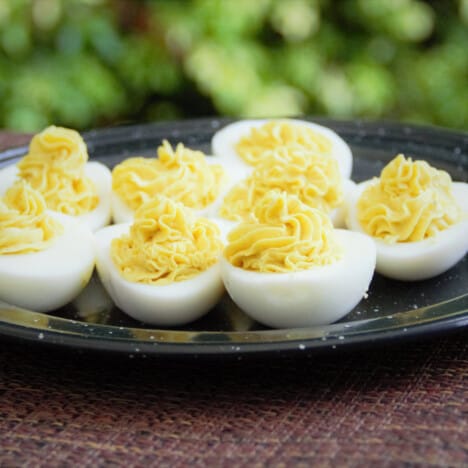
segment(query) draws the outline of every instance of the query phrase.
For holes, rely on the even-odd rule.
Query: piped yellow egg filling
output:
[[[343,185],[338,163],[335,159],[315,154],[303,149],[297,149],[283,147],[266,153],[249,177],[231,189],[224,199],[219,211],[220,216],[229,220],[240,221],[249,219],[259,200],[272,190],[280,190],[296,196],[308,206],[320,209],[328,214],[343,201]]]
[[[54,126],[50,126],[40,133],[34,136],[30,143],[28,154],[18,163],[19,177],[23,179],[42,194],[49,209],[70,215],[79,215],[94,210],[99,202],[96,189],[92,181],[84,175],[84,170],[88,157],[86,145],[79,133],[74,130]]]
[[[286,120],[272,120],[259,127],[253,128],[247,136],[242,137],[234,147],[241,158],[250,165],[257,165],[266,151],[270,151],[283,146],[295,148],[302,148],[323,155],[330,155],[332,147],[331,141],[328,138],[309,127],[296,123],[289,122]]]
[[[225,258],[234,266],[247,270],[278,273],[307,270],[313,267],[327,265],[333,263],[342,257],[342,248],[335,240],[331,220],[321,211],[307,206],[295,196],[279,191],[271,191],[260,200],[254,210],[255,221],[245,222],[239,225],[228,234],[228,243],[224,251]]]
[[[194,209],[202,209],[214,202],[221,190],[225,175],[223,168],[219,165],[212,165],[208,163],[204,154],[200,151],[195,151],[178,144],[174,150],[168,142],[164,141],[158,149],[158,158],[153,159],[140,157],[130,158],[115,167],[112,174],[112,183],[113,189],[126,204],[134,210],[158,194],[162,194],[187,206]]]
[[[41,251],[48,247],[55,237],[63,233],[63,226],[46,213],[46,204],[43,196],[24,181],[19,181],[8,190],[0,201],[0,255],[11,254],[23,254]]]
[[[451,189],[451,177],[447,172],[433,168],[426,161],[413,161],[400,153],[382,170],[380,178],[376,178],[363,192],[358,201],[357,207],[358,219],[366,233],[391,243],[420,241],[434,236],[439,232],[460,221],[462,213],[454,198]]]
[[[216,224],[204,218],[195,218],[189,210],[181,204],[163,196],[157,195],[154,199],[144,204],[136,211],[133,223],[128,234],[113,240],[111,246],[111,257],[115,265],[123,277],[129,281],[148,284],[164,285],[189,279],[206,270],[218,261],[222,246],[220,239],[220,233]]]

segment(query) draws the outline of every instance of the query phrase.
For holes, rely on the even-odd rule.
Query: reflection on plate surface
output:
[[[261,355],[279,352],[285,353],[321,350],[332,350],[338,347],[367,344],[444,331],[468,325],[468,261],[466,257],[447,273],[429,280],[410,283],[386,279],[376,274],[370,286],[368,297],[364,299],[341,321],[331,325],[304,329],[270,330],[255,322],[238,309],[227,296],[205,317],[187,326],[171,329],[155,329],[133,320],[115,307],[95,276],[81,295],[68,305],[48,315],[19,309],[0,303],[0,336],[16,340],[25,340],[84,350],[109,351],[142,356],[154,355],[185,357],[240,355],[245,354]],[[358,182],[377,175],[385,164],[399,152],[415,158],[425,159],[431,164],[449,172],[454,180],[467,182],[468,178],[468,135],[434,128],[392,124],[335,121],[315,119],[319,123],[326,125],[338,132],[351,146],[354,158],[353,179]],[[123,159],[135,155],[154,156],[161,141],[166,138],[172,143],[182,142],[186,145],[209,153],[211,135],[227,121],[201,119],[190,121],[142,125],[93,131],[85,134],[91,159],[98,160],[112,167]],[[24,153],[25,147],[0,153],[0,168],[15,161]]]

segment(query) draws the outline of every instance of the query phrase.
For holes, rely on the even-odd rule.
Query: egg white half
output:
[[[256,120],[244,120],[229,124],[218,131],[214,135],[211,142],[213,155],[218,158],[236,167],[238,171],[248,175],[253,171],[253,167],[245,162],[238,154],[235,149],[235,146],[241,138],[248,135],[252,128],[260,127],[273,119],[260,119]],[[290,123],[302,125],[306,126],[329,139],[332,144],[332,155],[338,162],[342,176],[345,178],[350,178],[352,171],[352,166],[353,162],[352,153],[346,142],[335,132],[328,128],[318,124],[306,121],[295,119],[274,119],[277,120],[285,120]]]
[[[112,219],[115,224],[129,223],[133,221],[135,210],[132,209],[116,192],[112,190],[111,195],[111,205]]]
[[[76,217],[77,220],[86,224],[93,232],[109,224],[111,220],[111,205],[112,177],[109,168],[103,164],[96,161],[86,163],[85,174],[94,184],[96,188],[99,201],[95,209],[87,213],[85,213]]]
[[[209,311],[220,299],[224,292],[224,287],[222,282],[218,263],[198,275],[187,280],[165,285],[153,285],[130,282],[122,277],[112,261],[110,250],[112,239],[116,238],[129,231],[130,223],[108,226],[95,233],[96,264],[99,276],[105,288],[117,306],[130,316],[145,323],[163,326],[173,326],[185,324],[197,319]]]
[[[466,254],[468,250],[468,183],[455,182],[452,186],[454,196],[464,213],[462,221],[440,232],[435,236],[418,242],[392,243],[385,242],[384,240],[370,237],[375,243],[377,251],[377,260],[376,271],[384,276],[395,279],[407,281],[413,281],[427,279],[438,275],[446,271],[460,261]],[[356,190],[349,200],[347,219],[348,229],[366,234],[359,221],[357,214],[357,203],[363,191],[373,181],[367,181],[357,185]]]
[[[313,268],[309,270],[287,273],[263,273],[245,270],[233,266],[223,257],[221,261],[221,272],[226,289],[233,300],[243,311],[259,322],[274,328],[286,328],[305,327],[328,324],[336,321],[351,311],[363,297],[367,290],[373,276],[376,258],[375,244],[365,235],[344,230],[335,230],[338,242],[343,246],[344,255],[340,260],[332,264]]]
[[[8,189],[10,187],[14,184],[18,173],[18,169],[16,165],[17,164],[13,164],[5,167],[0,170],[0,197],[2,197]]]
[[[341,204],[330,213],[330,218],[335,228],[346,228],[346,217],[348,206],[347,201],[354,193],[356,189],[356,183],[349,179],[343,179],[343,200]]]
[[[58,308],[68,303],[80,293],[89,281],[94,268],[95,257],[94,252],[93,237],[89,228],[68,216],[53,212],[48,213],[60,222],[64,228],[63,234],[57,237],[47,249],[37,252],[22,254],[0,255],[0,299],[13,305],[41,312],[47,312]]]
[[[109,224],[111,217],[111,188],[112,183],[111,172],[105,165],[95,161],[86,163],[85,174],[94,184],[96,188],[99,201],[95,209],[87,213],[74,217],[77,220],[85,224],[93,231]],[[0,171],[0,197],[4,195],[7,190],[14,184],[19,172],[16,164],[8,166]]]

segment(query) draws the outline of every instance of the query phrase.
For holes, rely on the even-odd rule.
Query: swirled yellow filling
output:
[[[391,243],[420,241],[434,236],[439,232],[458,222],[461,218],[461,210],[455,200],[451,190],[451,177],[447,172],[433,168],[426,161],[413,161],[400,153],[382,170],[380,178],[376,178],[363,192],[358,201],[357,208],[359,221],[366,233]]]
[[[208,164],[205,155],[200,151],[195,151],[178,144],[174,150],[168,142],[164,141],[158,149],[158,158],[153,159],[140,157],[130,158],[115,167],[112,174],[112,183],[113,189],[126,204],[134,210],[158,194],[162,194],[183,204],[188,207],[196,209],[202,209],[214,202],[220,193],[225,175],[223,168],[219,165]]]
[[[157,195],[151,200],[143,205],[136,211],[133,223],[128,234],[113,240],[111,246],[111,258],[122,276],[129,281],[148,284],[164,285],[189,279],[206,270],[218,261],[222,246],[217,225],[207,219],[194,217],[188,209],[181,204],[161,195]]]
[[[55,237],[63,233],[63,226],[46,213],[46,204],[43,196],[24,181],[18,181],[8,190],[0,201],[0,255],[11,254],[22,254],[35,252],[46,249]]]
[[[93,210],[98,204],[98,198],[96,189],[92,181],[86,177],[84,171],[88,156],[86,145],[79,133],[74,130],[61,127],[51,126],[34,136],[30,143],[28,154],[18,163],[19,177],[25,180],[36,190],[42,194],[49,209],[70,215],[79,215]]]
[[[329,155],[331,152],[332,145],[329,139],[307,126],[285,120],[272,120],[259,127],[253,127],[249,134],[241,138],[235,147],[238,154],[250,165],[257,165],[262,158],[264,153],[279,147],[285,146],[295,148],[302,148],[323,155]]]
[[[280,190],[295,195],[308,206],[320,209],[328,214],[343,201],[343,185],[338,163],[335,159],[308,152],[307,150],[283,147],[266,153],[249,177],[231,189],[224,199],[219,211],[219,215],[224,218],[236,221],[248,220],[258,202],[266,194],[272,190]]]
[[[234,266],[247,270],[278,273],[307,270],[313,267],[331,264],[341,258],[342,254],[341,248],[334,238],[333,227],[329,218],[321,211],[307,206],[295,196],[279,191],[271,191],[260,200],[254,210],[255,221],[241,223],[228,234],[228,243],[224,251],[225,258]]]

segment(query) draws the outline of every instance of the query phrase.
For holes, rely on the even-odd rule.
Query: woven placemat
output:
[[[468,335],[462,331],[456,334],[390,346],[365,349],[351,353],[332,352],[311,358],[254,360],[231,362],[167,362],[118,356],[84,355],[17,343],[0,342],[0,466],[171,466],[352,466],[468,466]],[[0,134],[0,148],[26,143],[29,138]]]
[[[86,356],[12,345],[0,344],[0,466],[144,466],[148,464],[173,467],[190,465],[199,466],[397,466],[401,465],[468,466],[468,424],[467,420],[468,342],[464,333],[425,341],[343,354],[329,354],[312,358],[208,363],[169,362],[120,357]]]
[[[0,151],[7,149],[11,147],[20,146],[28,144],[31,138],[30,134],[23,133],[23,134],[7,132],[0,132]]]

